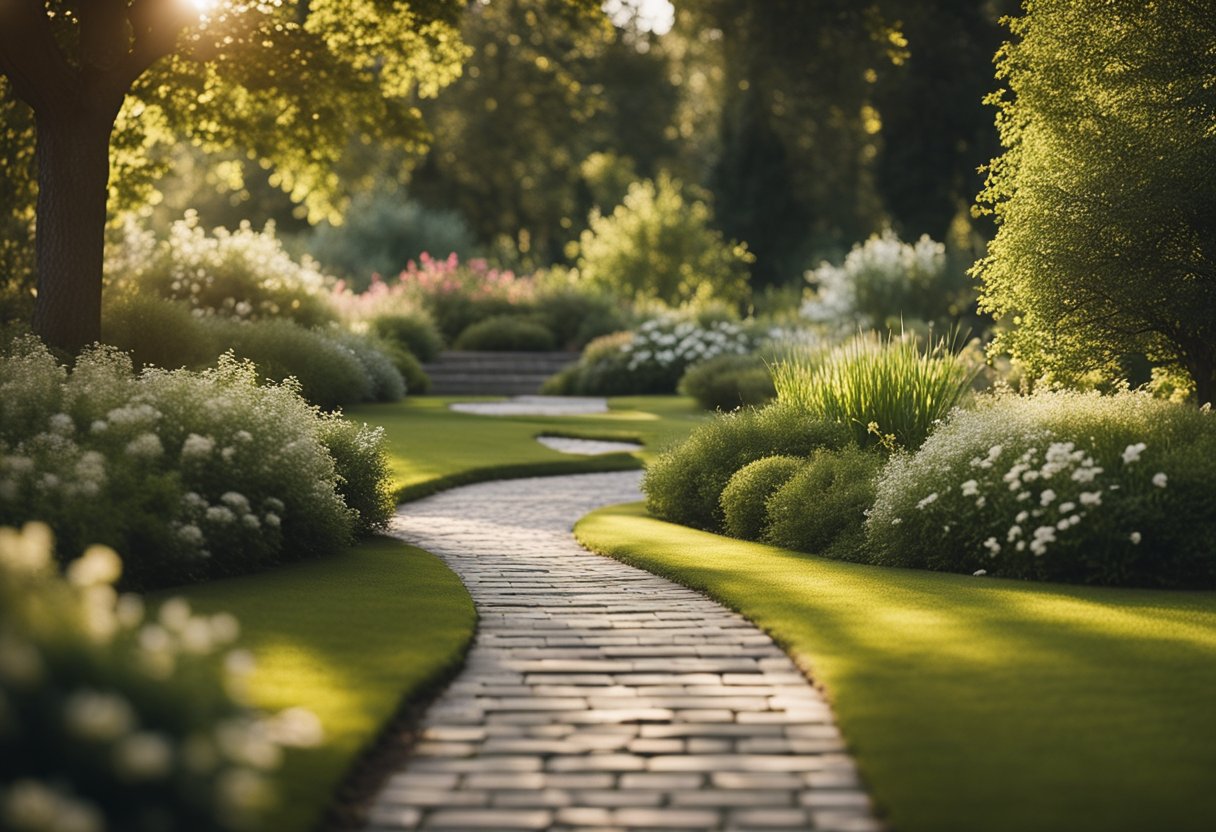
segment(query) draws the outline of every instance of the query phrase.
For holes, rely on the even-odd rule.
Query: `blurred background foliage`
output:
[[[712,210],[712,223],[725,239],[745,243],[755,259],[748,266],[752,291],[803,285],[803,273],[827,258],[839,262],[854,243],[889,228],[905,240],[927,234],[968,258],[992,233],[988,218],[972,219],[967,210],[983,183],[976,169],[1000,152],[991,112],[981,101],[992,84],[992,59],[1004,36],[998,18],[1016,10],[1015,0],[876,0],[870,3],[724,0],[676,0],[670,28],[644,20],[635,3],[617,2],[612,16],[565,0],[497,0],[467,4],[459,26],[466,56],[458,79],[432,97],[415,96],[419,116],[394,144],[374,142],[354,123],[343,152],[327,154],[325,176],[287,176],[270,162],[287,150],[231,142],[227,149],[155,116],[157,108],[120,120],[113,144],[114,217],[133,209],[162,232],[187,209],[196,210],[204,227],[273,222],[292,252],[314,254],[327,269],[361,285],[375,272],[397,272],[426,248],[435,256],[479,254],[516,271],[575,264],[592,209],[610,215],[632,183],[670,173]],[[11,299],[33,286],[29,240],[34,194],[28,115],[0,85],[0,277]]]

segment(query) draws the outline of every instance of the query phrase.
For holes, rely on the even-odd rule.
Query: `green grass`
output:
[[[284,800],[264,828],[284,832],[313,829],[357,755],[374,739],[404,701],[424,697],[457,668],[474,631],[475,613],[471,599],[456,575],[432,555],[388,538],[377,538],[334,556],[288,566],[257,575],[218,581],[172,591],[203,612],[229,611],[238,617],[243,628],[239,645],[252,651],[258,662],[250,687],[255,705],[274,711],[293,706],[305,706],[319,717],[327,734],[319,749],[289,752],[283,770]]]
[[[489,479],[631,469],[635,469],[664,445],[685,435],[707,416],[691,399],[671,396],[613,398],[607,414],[559,417],[500,417],[459,413],[448,410],[450,402],[475,400],[468,397],[412,397],[401,403],[362,405],[347,409],[347,418],[385,427],[391,450],[391,465],[399,499],[413,499],[451,486]],[[637,454],[613,454],[596,457],[577,457],[554,451],[534,441],[541,434],[642,442],[645,448]]]
[[[738,610],[771,634],[825,688],[873,796],[899,832],[1014,831],[1216,830],[1216,593],[1148,591],[1028,583],[849,564],[734,540],[654,520],[639,505],[602,509],[581,521],[575,532],[588,547],[699,589]]]

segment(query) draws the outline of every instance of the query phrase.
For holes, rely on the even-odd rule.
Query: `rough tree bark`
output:
[[[74,353],[99,338],[110,137],[117,114],[133,82],[156,61],[170,53],[188,22],[188,4],[177,0],[93,0],[75,5],[79,36],[69,48],[56,41],[44,0],[0,0],[0,72],[10,80],[14,94],[34,110],[37,134],[38,197],[36,211],[36,244],[38,288],[33,321],[34,332],[50,345]]]

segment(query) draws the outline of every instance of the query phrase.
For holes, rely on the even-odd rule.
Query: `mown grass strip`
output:
[[[1216,828],[1216,706],[1216,593],[1148,591],[1028,583],[848,564],[727,538],[654,520],[639,504],[596,511],[577,524],[576,535],[587,547],[707,593],[767,630],[825,688],[873,796],[900,832],[1075,832],[1153,829],[1200,832]]]
[[[243,626],[239,646],[251,650],[258,663],[250,684],[254,704],[273,711],[300,705],[316,713],[325,729],[325,740],[321,748],[289,752],[282,771],[283,801],[264,827],[279,832],[302,832],[315,828],[352,764],[403,704],[426,698],[459,667],[474,631],[476,617],[471,598],[455,574],[433,555],[388,538],[377,538],[334,556],[286,566],[261,574],[213,582],[172,591],[205,613],[225,610],[237,616]]]
[[[450,411],[447,406],[454,401],[469,401],[471,397],[412,397],[400,403],[352,406],[345,415],[350,419],[384,427],[390,448],[390,463],[399,500],[411,500],[450,487],[494,479],[636,469],[667,444],[682,437],[707,416],[690,398],[671,396],[612,398],[608,414],[553,417],[525,416],[484,416]],[[637,453],[583,457],[563,454],[537,443],[536,436],[544,434],[578,438],[642,442],[644,448]]]

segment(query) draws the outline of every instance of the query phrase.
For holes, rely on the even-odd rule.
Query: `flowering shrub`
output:
[[[854,246],[839,267],[826,262],[806,274],[806,279],[815,289],[814,294],[802,304],[802,317],[846,335],[861,329],[888,329],[916,322],[950,324],[959,321],[974,310],[975,295],[963,269],[951,269],[944,245],[924,235],[914,244],[904,243],[889,229]]]
[[[383,453],[380,436],[369,428],[358,429],[357,454],[344,453],[339,467],[324,443],[336,434],[315,408],[305,403],[292,383],[259,387],[255,366],[225,356],[215,369],[200,372],[149,370],[134,376],[129,358],[108,347],[84,352],[69,374],[35,338],[16,339],[0,359],[0,523],[16,524],[35,519],[53,524],[67,553],[96,541],[127,552],[127,583],[143,587],[251,571],[269,564],[334,550],[348,541],[357,523],[374,528],[388,519],[378,510],[365,516],[344,503],[342,488],[369,490],[359,479],[378,469],[373,460]]]
[[[737,322],[726,320],[701,322],[685,317],[669,314],[647,320],[631,333],[615,334],[598,339],[589,344],[578,364],[549,385],[550,391],[586,394],[621,394],[672,393],[688,367],[723,354],[742,355],[754,349],[757,341],[748,328]]]
[[[128,222],[121,242],[111,248],[106,271],[119,291],[143,291],[188,303],[195,315],[219,315],[249,321],[283,316],[308,327],[334,320],[326,292],[332,280],[321,273],[315,263],[306,258],[297,264],[283,249],[271,223],[260,233],[245,222],[234,232],[218,227],[210,236],[199,225],[198,216],[192,212],[172,225],[168,239],[158,243],[151,234]]]
[[[273,776],[285,745],[317,743],[320,728],[312,714],[292,710],[270,719],[240,705],[241,682],[251,663],[246,653],[227,651],[222,677],[216,674],[217,656],[237,638],[238,624],[231,615],[195,616],[180,598],[165,603],[155,617],[146,615],[140,597],[116,594],[113,585],[123,565],[111,549],[94,545],[68,566],[65,580],[53,565],[51,531],[43,524],[29,524],[21,531],[0,527],[0,827],[13,832],[92,832],[157,829],[238,830],[257,828],[259,816],[275,799]]]
[[[430,314],[445,339],[450,343],[470,324],[494,315],[508,314],[528,305],[534,293],[531,279],[516,276],[512,271],[492,268],[484,259],[469,259],[462,264],[455,253],[440,261],[424,253],[395,278],[387,281],[375,274],[367,291],[356,294],[340,280],[330,294],[330,302],[347,321],[369,320],[383,315],[408,313],[420,309]]]
[[[1048,391],[1027,398],[1006,394],[984,397],[975,411],[958,411],[914,454],[896,455],[878,478],[876,503],[866,524],[871,558],[885,564],[1019,577],[1112,584],[1216,587],[1216,416],[1133,392],[1114,396]]]

